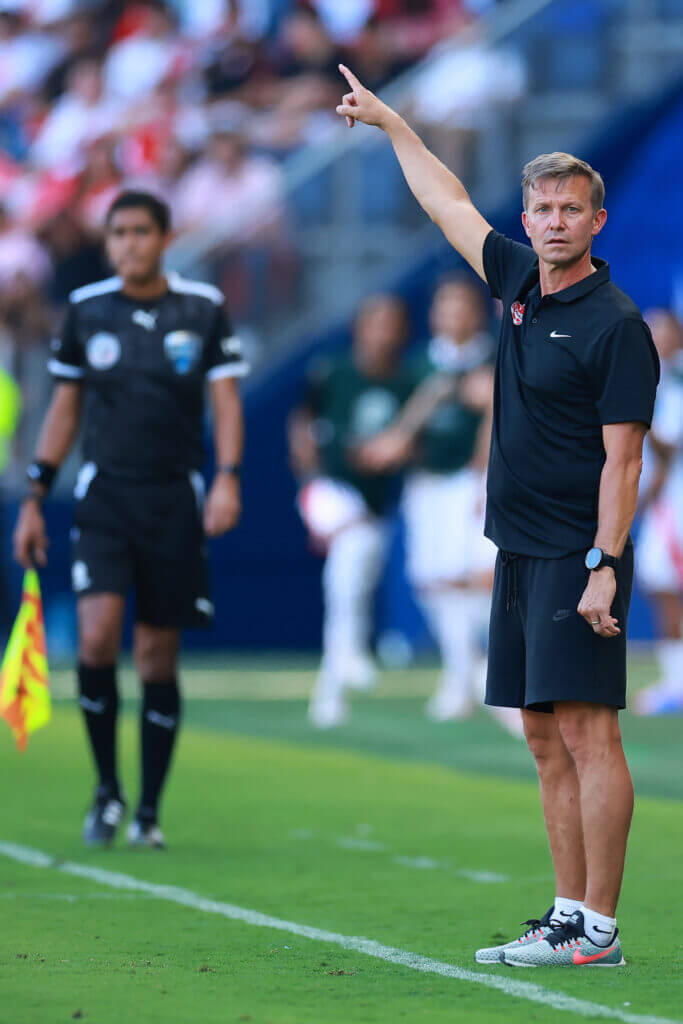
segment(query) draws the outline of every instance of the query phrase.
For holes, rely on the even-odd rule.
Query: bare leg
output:
[[[581,811],[586,858],[587,881],[584,902],[593,911],[614,918],[622,881],[627,841],[633,810],[634,796],[632,783],[622,746],[617,711],[607,706],[578,702],[557,702],[554,708],[560,734],[575,765],[579,783]]]
[[[123,597],[117,594],[104,593],[89,595],[79,598],[77,606],[79,641],[79,656],[82,663],[91,667],[113,666],[117,661],[120,649],[125,602]]]
[[[539,776],[543,811],[556,878],[556,896],[583,901],[586,887],[586,862],[581,817],[579,781],[575,764],[561,736],[555,715],[526,710],[522,712],[526,741],[535,759]]]

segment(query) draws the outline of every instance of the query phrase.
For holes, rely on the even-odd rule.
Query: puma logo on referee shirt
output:
[[[147,311],[138,308],[132,315],[132,321],[149,331],[153,331],[156,327],[156,323],[159,314],[159,310]]]

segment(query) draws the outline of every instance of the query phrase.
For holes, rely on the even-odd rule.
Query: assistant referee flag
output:
[[[0,669],[0,716],[7,721],[13,732],[20,752],[25,749],[30,733],[47,723],[51,716],[51,705],[48,684],[48,668],[42,603],[39,580],[36,570],[30,569],[25,572],[21,604]]]

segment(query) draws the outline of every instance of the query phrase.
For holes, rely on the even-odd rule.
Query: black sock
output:
[[[91,747],[99,778],[99,787],[98,796],[105,798],[120,798],[121,794],[116,769],[116,726],[119,703],[116,682],[116,666],[95,667],[87,666],[81,662],[78,666],[79,694],[79,704],[83,712]]]
[[[136,817],[141,821],[152,823],[157,822],[158,806],[162,789],[168,770],[180,721],[180,695],[177,681],[173,679],[166,682],[145,683],[143,687],[144,692],[141,727],[142,767],[142,793]]]

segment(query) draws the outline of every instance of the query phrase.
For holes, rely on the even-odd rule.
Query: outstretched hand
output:
[[[345,117],[349,127],[353,127],[356,120],[366,124],[384,128],[387,114],[391,112],[389,107],[380,100],[371,91],[364,87],[355,75],[344,65],[340,64],[339,69],[351,88],[351,92],[345,94],[342,103],[336,107],[337,114]]]

